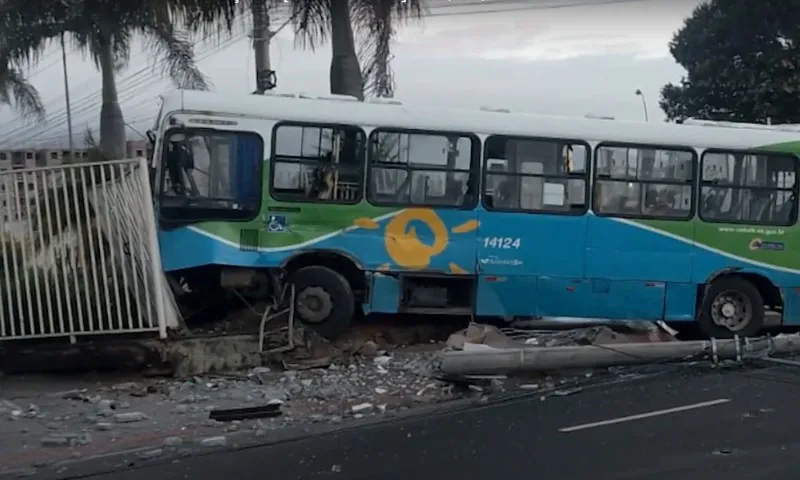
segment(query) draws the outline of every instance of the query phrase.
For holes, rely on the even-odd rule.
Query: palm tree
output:
[[[0,10],[0,58],[8,58],[11,68],[7,70],[13,73],[15,68],[36,63],[47,46],[65,34],[86,55],[90,57],[102,75],[102,103],[100,117],[100,146],[108,158],[123,158],[125,154],[125,123],[119,103],[115,75],[127,66],[130,59],[131,42],[137,36],[143,36],[151,49],[161,60],[162,74],[167,74],[181,88],[208,89],[207,81],[195,64],[192,44],[187,34],[175,28],[174,24],[184,19],[202,20],[194,13],[203,0],[143,0],[135,2],[123,2],[108,0],[26,0]],[[32,88],[27,88],[27,96],[14,96],[18,105],[30,105]]]
[[[395,28],[400,23],[421,18],[424,10],[424,0],[291,0],[287,6],[298,44],[313,50],[330,40],[332,52],[330,72],[330,92],[336,94],[350,95],[363,100],[366,93],[385,97],[392,95],[394,86],[390,64],[392,58],[390,44],[395,35]],[[194,13],[185,17],[191,30],[212,28],[205,33],[230,33],[234,20],[247,11],[252,11],[253,2],[260,2],[269,10],[287,3],[281,0],[194,0]]]
[[[29,83],[20,70],[10,66],[8,61],[0,59],[0,104],[8,105],[13,107],[25,117],[36,117],[39,121],[44,118],[44,108],[37,90]]]
[[[364,93],[376,96],[389,98],[393,96],[395,84],[391,63],[393,56],[391,52],[391,43],[395,38],[397,26],[406,23],[410,20],[420,21],[425,11],[425,6],[423,0],[412,0],[405,2],[398,2],[391,0],[361,0],[357,5],[355,24],[356,28],[356,37],[360,40],[361,48],[359,55],[363,69],[362,73]]]
[[[330,38],[332,51],[330,74],[330,89],[333,94],[351,95],[362,100],[369,93],[384,97],[392,97],[394,86],[390,65],[391,57],[390,43],[394,37],[396,24],[412,19],[420,19],[424,9],[422,0],[412,0],[401,2],[394,0],[356,0],[342,1],[320,0],[293,0],[291,4],[293,22],[298,41],[302,45],[313,49]]]

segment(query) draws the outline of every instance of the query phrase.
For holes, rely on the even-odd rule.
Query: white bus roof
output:
[[[716,127],[746,129],[773,131],[794,132],[800,132],[800,124],[780,124],[770,125],[739,122],[716,121],[692,119],[686,119],[683,123],[687,125],[694,125]]]
[[[164,95],[163,111],[165,116],[183,111],[216,116],[237,116],[275,120],[361,125],[367,127],[376,126],[430,130],[512,135],[584,140],[713,148],[746,149],[800,140],[800,131],[771,128],[717,128],[700,124],[678,124],[659,122],[648,123],[577,117],[569,117],[501,111],[497,109],[458,109],[442,107],[413,106],[384,100],[361,102],[334,96],[315,98],[290,94],[236,95],[184,90],[178,90]]]

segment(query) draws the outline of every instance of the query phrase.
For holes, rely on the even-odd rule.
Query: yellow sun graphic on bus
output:
[[[391,219],[387,224],[384,231],[384,241],[387,253],[394,263],[403,268],[417,270],[427,268],[430,264],[433,257],[442,253],[448,245],[450,233],[457,234],[467,233],[478,228],[479,222],[473,219],[452,228],[449,233],[441,218],[432,209],[418,208],[411,208],[403,211]],[[432,244],[423,243],[419,238],[414,227],[409,225],[416,221],[425,224],[433,234],[434,239]],[[380,228],[379,224],[374,220],[369,218],[354,219],[354,225],[365,229],[376,230]],[[470,273],[455,263],[450,262],[449,267],[451,273],[460,274]],[[390,264],[380,265],[379,270],[386,270],[390,269]]]

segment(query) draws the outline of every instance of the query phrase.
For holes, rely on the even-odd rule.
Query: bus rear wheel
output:
[[[322,336],[331,339],[343,334],[349,327],[355,312],[355,297],[349,282],[339,273],[327,267],[319,266],[309,266],[300,269],[290,275],[290,281],[295,287],[295,312],[298,319],[304,324]]]
[[[757,288],[750,282],[742,277],[734,276],[727,276],[716,279],[710,284],[706,293],[699,317],[699,324],[704,333],[712,338],[752,337],[763,331],[765,318],[763,298]]]

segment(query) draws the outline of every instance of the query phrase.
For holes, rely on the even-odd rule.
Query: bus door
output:
[[[480,222],[477,251],[477,262],[479,274],[478,314],[496,316],[583,316],[588,312],[584,295],[584,259],[588,182],[589,146],[583,142],[547,139],[493,136],[485,141],[484,162],[485,179],[483,199],[479,215]]]
[[[616,144],[601,144],[596,148],[594,175],[593,215],[589,220],[586,263],[586,275],[591,281],[595,316],[599,318],[652,320],[666,318],[676,320],[693,317],[696,287],[692,282],[695,234],[693,184],[696,168],[696,155],[693,149],[676,147],[672,148]],[[690,305],[680,315],[673,305]]]
[[[389,313],[400,311],[433,313],[459,311],[469,313],[473,311],[473,288],[475,272],[475,249],[478,225],[476,208],[480,177],[480,142],[476,135],[456,132],[378,128],[371,132],[368,177],[367,198],[371,205],[383,208],[380,224],[369,219],[359,223],[371,240],[365,240],[360,248],[367,268],[382,271],[400,272],[400,274],[377,274],[373,280],[371,311]],[[424,290],[435,294],[407,293]]]

